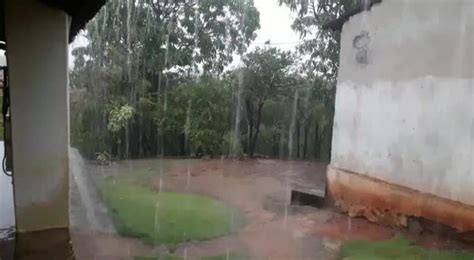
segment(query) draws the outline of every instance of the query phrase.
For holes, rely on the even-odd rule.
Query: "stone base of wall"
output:
[[[25,260],[43,259],[58,260],[70,259],[73,260],[75,259],[72,247],[70,236],[69,228],[59,228],[55,229],[51,229],[39,231],[20,233],[16,233],[15,252],[14,259]]]
[[[329,193],[336,205],[352,217],[361,216],[365,217],[371,221],[394,226],[407,226],[409,217],[419,217],[428,219],[454,228],[460,232],[474,231],[474,207],[407,188],[378,180],[356,173],[331,167],[328,167],[328,189]]]

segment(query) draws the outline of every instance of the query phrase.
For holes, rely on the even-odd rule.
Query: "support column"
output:
[[[63,229],[67,232],[69,225],[69,120],[68,87],[68,42],[69,16],[61,10],[49,7],[36,0],[5,0],[5,19],[7,50],[7,59],[9,68],[11,92],[14,191],[17,232],[20,233],[53,229],[58,230]]]

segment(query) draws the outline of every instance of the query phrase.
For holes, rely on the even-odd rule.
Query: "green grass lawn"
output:
[[[241,255],[233,253],[228,254],[230,255],[225,254],[216,256],[211,256],[202,258],[199,260],[245,260],[249,259],[248,257]]]
[[[245,260],[249,259],[248,257],[233,253],[232,253],[227,256],[227,254],[205,257],[199,259],[201,260]],[[184,258],[172,256],[168,256],[163,258],[164,257],[158,258],[160,257],[135,257],[134,260],[184,260]]]
[[[117,180],[106,180],[100,186],[101,193],[105,203],[108,207],[116,228],[121,235],[137,237],[149,244],[166,244],[170,246],[174,246],[182,242],[196,240],[205,240],[225,235],[234,231],[243,224],[243,217],[232,207],[220,201],[208,197],[183,193],[164,192],[158,193],[144,187]]]
[[[164,257],[134,257],[134,260],[184,260],[184,258],[172,256],[168,256]]]
[[[474,259],[474,256],[470,255],[466,253],[424,249],[413,245],[411,242],[400,237],[397,237],[390,240],[377,242],[365,241],[353,241],[347,242],[342,246],[341,253],[344,260],[470,260]]]

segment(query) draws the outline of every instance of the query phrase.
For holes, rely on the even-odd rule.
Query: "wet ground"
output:
[[[319,210],[314,208],[293,206],[289,205],[291,188],[295,182],[324,186],[326,164],[303,162],[291,162],[271,160],[232,161],[228,160],[188,161],[166,160],[160,163],[155,160],[140,160],[106,166],[86,165],[81,168],[88,169],[79,173],[83,177],[75,177],[76,183],[82,182],[93,188],[95,182],[105,177],[120,178],[129,178],[132,173],[138,171],[137,178],[145,178],[149,185],[157,190],[184,192],[206,195],[224,201],[237,207],[245,214],[247,221],[246,227],[233,234],[208,241],[198,241],[181,244],[174,254],[192,259],[206,256],[224,254],[229,251],[239,253],[260,259],[334,259],[337,253],[333,248],[325,246],[323,239],[317,235],[317,223],[323,223],[333,215],[333,211]],[[94,193],[85,196],[90,198],[76,200],[81,197],[81,188],[76,187],[73,199],[73,220],[76,211],[81,214],[80,220],[74,222],[73,240],[76,248],[76,254],[79,259],[130,259],[134,256],[153,256],[164,249],[145,245],[138,239],[118,237],[112,230],[92,231],[95,222],[108,223],[107,215],[101,214],[103,210],[100,200]],[[86,221],[88,214],[97,220]]]
[[[147,185],[156,190],[183,192],[201,194],[219,199],[235,206],[242,211],[247,219],[245,227],[235,233],[215,239],[204,241],[194,241],[180,244],[172,254],[190,259],[235,252],[248,256],[252,259],[300,260],[313,259],[339,259],[339,247],[344,241],[356,239],[373,240],[386,240],[403,231],[373,224],[364,219],[352,219],[331,208],[318,208],[290,205],[290,192],[294,185],[310,186],[324,189],[326,164],[300,161],[258,160],[234,161],[230,160],[138,160],[118,163],[102,166],[82,160],[78,152],[72,148],[71,153],[71,233],[76,259],[132,259],[136,256],[156,256],[168,250],[164,247],[147,245],[137,238],[122,237],[116,234],[111,220],[97,190],[97,182],[104,178],[128,178]],[[458,247],[456,243],[435,235],[425,235],[413,239],[419,243],[427,247],[446,248]],[[13,224],[12,198],[2,196],[0,201],[2,205],[0,223],[7,228]],[[6,254],[12,253],[11,238],[0,242],[0,248],[8,242],[10,251],[0,250],[1,259],[11,259]],[[8,178],[0,176],[0,188],[5,189],[12,188]]]
[[[248,256],[252,259],[301,260],[312,259],[339,259],[339,251],[341,244],[345,241],[357,239],[368,240],[386,240],[400,233],[411,238],[420,245],[446,249],[471,249],[441,236],[427,234],[412,236],[408,231],[378,225],[361,218],[350,218],[333,208],[319,208],[290,205],[290,191],[295,185],[310,186],[324,190],[326,171],[326,164],[301,161],[257,160],[234,161],[230,160],[137,160],[102,166],[85,163],[81,174],[92,183],[103,178],[130,178],[155,190],[183,192],[206,195],[232,204],[245,214],[247,220],[246,226],[233,234],[206,241],[196,241],[180,244],[172,254],[190,259],[198,259],[203,256],[218,255],[228,252],[237,252]],[[89,223],[85,228],[80,224],[74,227],[73,240],[77,259],[131,259],[135,256],[156,256],[167,250],[163,247],[146,245],[136,238],[125,238],[114,234],[113,230],[91,231]],[[102,218],[101,223],[107,223],[108,214],[104,214],[104,205],[93,200],[100,199],[94,195],[91,201],[97,217]],[[83,208],[80,212],[88,211]]]
[[[189,259],[198,259],[204,256],[224,254],[228,252],[237,252],[255,259],[337,259],[341,242],[346,239],[351,239],[351,228],[357,229],[358,236],[367,239],[384,239],[392,236],[393,231],[363,221],[352,227],[351,221],[333,210],[290,205],[290,195],[292,187],[298,184],[316,187],[324,189],[326,165],[321,163],[298,161],[260,160],[234,161],[230,160],[196,160],[190,161],[166,160],[161,163],[157,160],[139,160],[100,166],[86,163],[82,168],[87,169],[80,172],[84,182],[92,188],[94,182],[103,178],[136,178],[138,182],[143,181],[155,190],[186,192],[213,197],[238,207],[245,214],[247,221],[246,226],[235,233],[208,241],[197,241],[180,244],[174,253],[178,256],[185,256]],[[111,230],[94,231],[90,229],[96,221],[103,223],[109,222],[107,214],[102,214],[104,210],[99,197],[93,195],[88,199],[77,199],[80,195],[80,188],[75,187],[76,194],[73,198],[73,212],[81,212],[82,221],[75,221],[72,235],[77,259],[131,259],[135,256],[153,256],[163,252],[164,247],[145,245],[139,239],[119,237]],[[99,219],[87,222],[87,212],[92,210],[90,214]],[[90,204],[86,207],[84,202],[89,200]]]

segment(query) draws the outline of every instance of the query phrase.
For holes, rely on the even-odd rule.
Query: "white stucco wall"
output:
[[[474,159],[472,150],[474,141],[474,0],[384,0],[381,4],[373,7],[371,11],[355,15],[344,25],[341,42],[341,61],[336,98],[336,108],[333,139],[332,166],[457,201],[474,205]]]
[[[69,161],[69,124],[68,83],[68,43],[69,17],[63,11],[49,7],[36,0],[6,0],[5,5],[5,19],[8,63],[10,79],[11,95],[14,194],[17,230],[20,232],[69,227],[69,177],[68,173]]]

